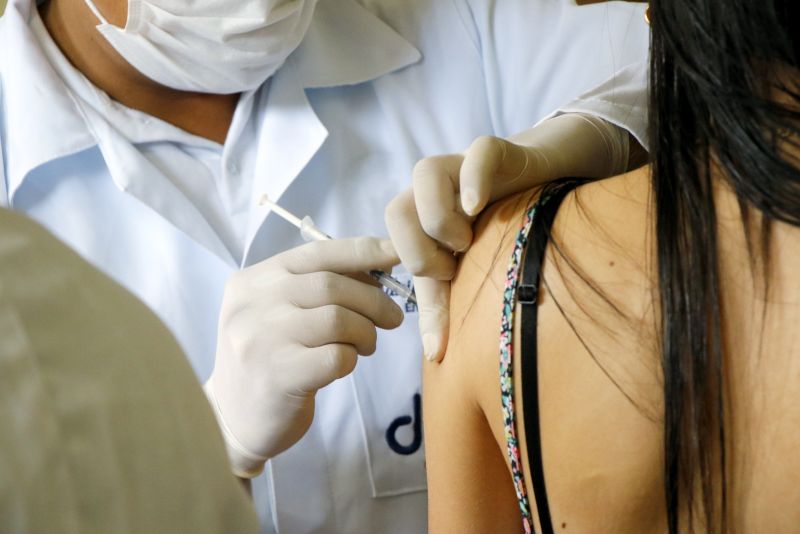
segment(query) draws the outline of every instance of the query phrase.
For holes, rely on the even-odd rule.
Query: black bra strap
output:
[[[537,335],[538,307],[537,303],[540,284],[540,274],[551,229],[559,207],[567,193],[584,181],[571,180],[547,188],[538,202],[527,244],[522,266],[522,278],[517,290],[517,299],[521,305],[521,370],[523,389],[524,421],[528,458],[537,510],[542,534],[553,534],[553,529],[545,483],[542,457],[538,386],[538,356]]]

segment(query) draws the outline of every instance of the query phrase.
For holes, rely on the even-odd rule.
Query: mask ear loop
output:
[[[86,4],[98,20],[103,24],[108,25],[108,23],[104,16],[100,13],[99,9],[95,5],[93,0],[85,0]]]

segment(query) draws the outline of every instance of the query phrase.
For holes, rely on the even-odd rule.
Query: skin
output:
[[[95,85],[119,103],[170,123],[192,134],[220,143],[224,143],[239,98],[239,94],[219,95],[179,91],[161,85],[144,76],[122,58],[95,28],[99,22],[84,1],[66,0],[51,0],[38,7],[46,28],[67,59]],[[98,9],[110,23],[124,28],[127,18],[127,0],[94,0]]]
[[[540,292],[538,333],[540,398],[544,467],[552,518],[557,531],[604,533],[666,533],[662,470],[663,404],[655,329],[652,195],[647,168],[592,184],[565,198],[552,231],[561,248],[583,274],[598,285],[617,310],[596,295],[549,245],[543,273],[548,286]],[[800,459],[796,453],[800,437],[800,340],[796,327],[800,318],[800,259],[795,252],[800,245],[800,229],[776,223],[770,276],[772,291],[766,301],[751,266],[735,196],[721,183],[717,186],[726,377],[729,400],[726,419],[731,532],[797,532],[800,524],[800,495],[795,486],[800,477]],[[452,289],[452,326],[447,355],[442,363],[424,365],[424,410],[431,532],[519,532],[522,526],[507,462],[498,373],[498,336],[506,271],[514,240],[534,195],[530,192],[496,203],[477,221],[475,242],[461,261]],[[514,357],[515,398],[528,495],[532,496],[523,421],[519,356]],[[515,355],[519,355],[519,324],[515,324]]]

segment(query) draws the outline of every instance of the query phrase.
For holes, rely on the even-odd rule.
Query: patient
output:
[[[651,126],[652,166],[624,175],[583,185],[570,181],[500,201],[477,222],[474,245],[463,258],[452,289],[450,341],[444,362],[425,366],[424,393],[431,532],[539,532],[566,531],[599,533],[696,532],[797,532],[800,524],[800,275],[800,98],[798,8],[792,0],[767,0],[754,4],[708,0],[652,1]]]

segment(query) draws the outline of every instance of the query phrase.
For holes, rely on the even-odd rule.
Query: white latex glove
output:
[[[402,324],[403,312],[381,289],[370,284],[365,274],[362,281],[344,275],[375,269],[389,270],[399,261],[390,241],[373,238],[355,238],[307,243],[236,273],[227,284],[221,311],[215,368],[204,388],[215,412],[224,437],[234,473],[241,478],[250,478],[262,472],[265,461],[291,446],[305,434],[313,419],[316,391],[353,371],[359,355],[371,355],[376,349],[377,328],[392,329]]]
[[[414,277],[414,283],[419,310],[419,321],[425,356],[430,361],[440,361],[444,354],[448,338],[450,285],[457,263],[455,252],[465,252],[472,242],[472,221],[492,201],[562,177],[602,177],[624,172],[628,163],[628,132],[599,118],[577,114],[565,114],[543,122],[531,129],[504,140],[496,137],[479,137],[464,153],[430,157],[422,160],[414,167],[412,187],[396,197],[387,207],[385,217],[388,230],[403,263]]]

